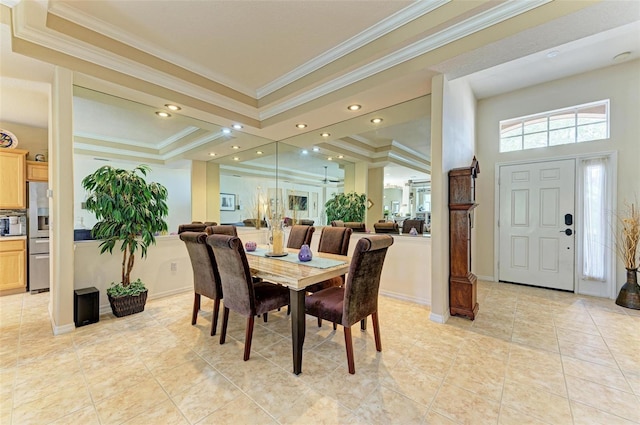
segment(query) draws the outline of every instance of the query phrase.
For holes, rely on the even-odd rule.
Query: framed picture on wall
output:
[[[220,193],[220,203],[221,201],[220,210],[223,211],[233,211],[236,209],[235,194]]]

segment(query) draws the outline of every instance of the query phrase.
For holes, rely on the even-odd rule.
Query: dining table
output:
[[[348,273],[351,257],[318,252],[314,252],[311,260],[304,262],[298,259],[298,249],[285,248],[286,255],[278,256],[268,256],[268,247],[260,246],[254,251],[246,251],[247,258],[252,275],[258,276],[264,280],[286,286],[290,292],[291,320],[292,349],[293,357],[293,371],[297,376],[302,370],[302,356],[306,329],[305,322],[305,304],[306,288],[313,284]]]

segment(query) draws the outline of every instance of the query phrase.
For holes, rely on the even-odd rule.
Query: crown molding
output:
[[[157,147],[160,150],[165,148],[183,138],[201,129],[194,126],[189,126],[167,138],[158,144]]]
[[[63,18],[117,41],[143,51],[173,64],[180,64],[180,67],[200,75],[215,82],[226,86],[241,93],[255,98],[256,94],[254,89],[249,88],[213,72],[208,68],[204,67],[168,50],[163,49],[145,41],[133,34],[114,27],[102,20],[94,17],[83,12],[66,3],[50,2],[49,12]]]
[[[450,2],[452,0],[424,0],[422,1],[417,1],[395,13],[349,39],[271,82],[257,89],[256,94],[257,98],[260,99],[280,89],[346,55],[366,45],[408,23]]]
[[[13,20],[14,36],[55,51],[98,65],[116,72],[154,84],[236,113],[258,121],[258,114],[256,108],[227,97],[223,96],[192,83],[178,79],[155,69],[116,55],[87,43],[48,29],[39,27],[36,22],[33,26],[30,15],[34,15],[28,10],[33,2],[21,2],[13,11]]]
[[[120,137],[112,137],[90,132],[74,131],[73,134],[74,138],[79,137],[86,139],[96,140],[96,141],[113,143],[120,144],[124,146],[135,146],[141,148],[150,149],[155,151],[159,150],[157,146],[153,144],[128,139]]]
[[[328,82],[318,86],[286,101],[263,110],[260,114],[260,120],[267,119],[355,83],[404,62],[408,61],[438,48],[513,17],[550,2],[552,0],[532,0],[524,2],[517,0],[509,0],[466,20],[456,24],[366,65]]]

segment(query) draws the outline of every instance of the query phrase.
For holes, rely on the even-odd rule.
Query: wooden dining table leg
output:
[[[306,329],[305,324],[305,290],[295,290],[290,288],[291,321],[292,331],[293,368],[294,374],[299,375],[301,372],[303,347]]]

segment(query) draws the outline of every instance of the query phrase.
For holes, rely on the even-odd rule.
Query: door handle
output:
[[[574,232],[570,229],[568,228],[565,230],[561,230],[560,233],[565,233],[567,236],[571,236],[573,233]]]

